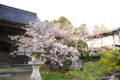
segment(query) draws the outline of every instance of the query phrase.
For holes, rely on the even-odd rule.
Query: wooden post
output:
[[[113,35],[113,41],[114,51],[116,49],[115,46],[114,34]]]

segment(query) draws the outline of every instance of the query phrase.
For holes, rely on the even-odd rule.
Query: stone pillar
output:
[[[30,80],[42,80],[39,70],[41,66],[32,66],[33,70]]]

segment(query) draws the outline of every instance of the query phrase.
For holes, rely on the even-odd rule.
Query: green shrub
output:
[[[86,42],[80,39],[77,43],[77,48],[80,54],[79,60],[80,59],[84,60],[85,59],[89,59],[87,60],[91,59],[91,56],[89,54],[90,52],[88,46]]]
[[[43,80],[61,80],[62,78],[69,79],[74,78],[70,75],[69,75],[58,73],[60,74],[52,73],[48,74],[42,73],[41,76]]]
[[[99,63],[100,62],[92,63],[94,62],[90,62],[86,63],[83,63],[83,67],[82,65],[83,70],[81,72],[80,69],[76,68],[78,69],[74,69],[76,70],[71,73],[72,76],[80,79],[81,80],[101,80],[97,74],[96,73],[96,72],[100,72],[99,65],[95,65]]]
[[[80,78],[80,69],[78,68],[76,68],[71,74],[72,77]]]
[[[119,59],[120,61],[120,50],[113,50],[109,52],[104,54],[103,58],[102,56],[101,59],[99,61],[99,66],[101,67],[103,74],[107,74],[107,72],[115,70],[120,72],[120,66],[118,65],[116,65],[118,61]]]
[[[109,51],[102,51],[104,52],[99,51],[93,55],[99,56],[103,56]]]
[[[102,57],[105,56],[106,53],[110,53],[114,55],[119,56],[120,54],[120,49],[115,49],[117,50],[105,51],[99,51],[93,55],[102,56]]]
[[[76,67],[75,72],[80,72],[80,70],[81,69],[77,68]]]

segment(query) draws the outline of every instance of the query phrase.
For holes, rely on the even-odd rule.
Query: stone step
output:
[[[11,62],[1,61],[0,60],[0,64],[11,64]]]
[[[11,63],[11,61],[0,61],[0,63]]]
[[[0,80],[3,78],[11,77],[11,74],[1,74],[0,77],[1,79]]]
[[[7,65],[0,65],[0,68],[5,67],[11,67],[11,65],[9,64]]]
[[[10,63],[0,63],[0,65],[4,64],[2,65],[6,64],[4,65],[8,64],[12,64]]]
[[[11,67],[11,62],[9,61],[0,61],[0,68],[5,67]]]
[[[28,76],[29,75],[30,76],[32,72],[33,71],[14,71],[16,72],[11,71],[13,72],[9,71],[7,72],[0,72],[0,78],[12,77],[17,77],[24,76]],[[2,79],[0,79],[0,80],[1,80]]]

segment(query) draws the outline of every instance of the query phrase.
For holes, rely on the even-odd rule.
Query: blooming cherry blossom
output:
[[[73,47],[69,47],[66,45],[64,45],[60,43],[56,43],[56,38],[54,37],[59,36],[64,37],[64,38],[68,36],[73,33],[72,29],[71,29],[72,27],[71,26],[67,27],[64,27],[68,29],[65,32],[64,28],[61,29],[59,28],[60,24],[58,24],[58,23],[53,26],[54,28],[51,27],[47,25],[42,23],[40,20],[37,20],[33,22],[31,21],[30,20],[30,24],[25,27],[21,27],[26,30],[25,34],[21,36],[20,35],[12,36],[9,35],[9,36],[12,40],[16,40],[16,45],[20,46],[18,48],[19,50],[22,46],[24,48],[28,48],[32,50],[33,50],[34,46],[36,45],[40,47],[42,49],[46,50],[47,52],[47,53],[42,55],[43,59],[41,60],[44,60],[46,63],[47,59],[46,59],[47,57],[52,58],[50,59],[54,62],[58,62],[60,66],[63,66],[62,62],[66,60],[74,60],[73,57],[72,53],[76,52],[76,51]],[[26,37],[27,35],[27,39]]]

